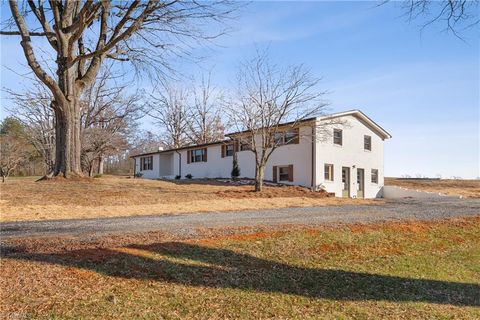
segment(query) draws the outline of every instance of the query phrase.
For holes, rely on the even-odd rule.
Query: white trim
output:
[[[392,135],[385,130],[372,120],[360,110],[354,109],[356,110],[353,110],[342,112],[332,114],[316,118],[319,120],[329,120],[335,118],[347,116],[354,116],[363,121],[371,128],[381,137],[384,139],[387,139],[392,138]]]

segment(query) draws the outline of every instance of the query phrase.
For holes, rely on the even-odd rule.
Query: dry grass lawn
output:
[[[429,192],[444,193],[442,194],[461,196],[469,198],[480,198],[480,180],[451,180],[447,179],[443,180],[426,180],[390,178],[385,178],[385,185],[389,185],[398,186],[410,189],[420,190]]]
[[[4,244],[0,269],[0,318],[25,319],[389,319],[480,319],[480,217],[432,222],[413,222],[309,228],[262,229],[235,231],[209,230],[197,238],[180,240],[164,234],[152,233],[89,239],[62,238],[22,239]]]
[[[141,179],[131,179],[124,177],[105,176],[98,179],[81,179],[73,180],[57,179],[35,182],[35,178],[13,178],[1,185],[0,221],[88,218],[120,216],[166,214],[194,212],[240,210],[349,204],[349,203],[362,204],[378,203],[378,201],[368,200],[342,199],[327,197],[325,193],[314,193],[305,188],[297,187],[265,187],[265,191],[258,193],[251,192],[253,186],[239,186],[211,181],[165,181]]]

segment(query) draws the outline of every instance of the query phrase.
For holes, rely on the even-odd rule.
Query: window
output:
[[[365,135],[364,136],[364,150],[368,150],[371,151],[371,136]]]
[[[145,157],[142,157],[140,160],[140,169],[141,171],[148,170],[153,170],[153,156],[149,156]]]
[[[200,162],[206,162],[206,149],[204,148],[200,149],[198,149],[190,150],[190,158],[189,158],[191,163]]]
[[[378,184],[378,169],[372,169],[371,172],[371,182],[375,184]]]
[[[334,129],[333,137],[334,141],[334,144],[341,145],[342,145],[343,142],[342,131],[341,129]]]
[[[283,142],[286,144],[292,144],[297,143],[298,132],[294,130],[290,130],[285,132],[284,137],[285,141]]]
[[[283,145],[284,143],[284,134],[282,132],[278,132],[274,134],[274,141],[275,145]]]
[[[299,136],[298,129],[293,129],[286,131],[282,132],[278,132],[274,134],[274,141],[275,145],[279,146],[289,144],[297,144],[299,140],[298,138]]]
[[[284,167],[279,167],[279,181],[289,181],[289,167],[287,166],[282,166]]]
[[[225,156],[233,156],[234,152],[234,144],[229,144],[225,145]]]
[[[325,171],[324,176],[326,181],[333,181],[334,179],[334,168],[333,164],[325,164]]]
[[[250,143],[246,141],[241,141],[240,144],[240,151],[245,151],[250,150],[252,149]]]

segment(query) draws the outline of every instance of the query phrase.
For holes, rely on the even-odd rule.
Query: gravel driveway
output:
[[[464,217],[480,215],[480,199],[402,199],[400,200],[386,200],[385,204],[371,205],[354,205],[319,207],[293,208],[251,211],[198,213],[190,214],[128,217],[120,218],[108,218],[73,220],[60,220],[0,223],[0,235],[2,239],[20,237],[96,235],[132,232],[161,231],[176,234],[194,234],[197,228],[247,227],[285,225],[322,225],[340,223],[363,223],[381,221],[416,220],[431,220],[456,217]]]

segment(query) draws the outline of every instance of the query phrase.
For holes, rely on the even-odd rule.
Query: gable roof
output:
[[[374,121],[361,111],[357,109],[331,114],[323,116],[316,118],[319,120],[328,120],[341,117],[350,116],[354,116],[373,131],[379,135],[383,139],[387,139],[392,138],[392,135],[384,129]]]

